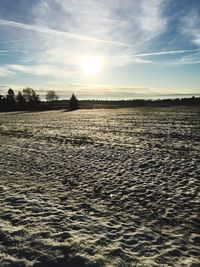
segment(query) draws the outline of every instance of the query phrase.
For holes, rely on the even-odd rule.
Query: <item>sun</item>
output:
[[[82,68],[85,74],[89,76],[93,76],[95,75],[101,70],[102,66],[102,58],[100,56],[92,55],[90,56],[84,56],[82,59],[82,63],[81,61]]]

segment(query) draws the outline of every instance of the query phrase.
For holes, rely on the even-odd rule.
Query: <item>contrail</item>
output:
[[[0,50],[0,53],[9,53],[22,52],[22,50]]]
[[[45,0],[41,0],[41,1],[48,10],[52,10],[51,9]]]
[[[190,53],[200,51],[200,49],[192,49],[188,50],[178,50],[166,51],[156,52],[148,53],[136,54],[132,56],[138,57],[151,56],[168,55],[173,54],[186,53]]]
[[[71,39],[81,40],[99,43],[106,44],[108,44],[118,46],[131,47],[130,45],[122,42],[110,41],[96,38],[88,36],[77,34],[69,32],[54,30],[49,28],[32,25],[26,24],[8,20],[0,19],[0,25],[6,26],[23,29],[26,30],[33,31],[41,33],[49,34],[54,35],[65,37]]]
[[[35,40],[32,38],[29,38],[25,39],[20,39],[6,40],[0,40],[0,43],[11,43],[22,42],[31,40]]]

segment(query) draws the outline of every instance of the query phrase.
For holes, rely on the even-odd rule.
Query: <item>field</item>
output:
[[[0,236],[0,267],[103,267],[113,267],[186,266],[195,267],[200,266],[200,221],[199,212],[200,200],[199,196],[200,156],[200,107],[174,107],[172,108],[150,108],[83,110],[72,112],[59,111],[37,112],[31,113],[27,112],[0,113]]]

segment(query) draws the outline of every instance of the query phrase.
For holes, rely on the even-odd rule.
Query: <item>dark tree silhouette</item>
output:
[[[7,93],[7,100],[8,98],[10,102],[15,102],[15,95],[14,91],[10,88]]]
[[[38,96],[33,89],[28,87],[24,89],[23,90],[23,97],[26,103],[27,107],[28,107],[32,108],[37,106],[40,102],[39,94]]]
[[[46,96],[45,97],[48,102],[53,102],[57,100],[58,100],[59,96],[54,92],[56,91],[50,90],[46,93]]]
[[[16,102],[16,97],[14,91],[10,88],[7,93],[6,97],[7,107],[9,109],[14,109]]]
[[[24,109],[25,105],[25,99],[21,91],[19,91],[16,97],[17,102],[19,110],[20,109]]]
[[[79,109],[79,102],[75,95],[73,93],[69,101],[69,109],[71,110],[75,110]]]
[[[4,111],[6,108],[6,98],[2,95],[0,95],[0,111]]]
[[[0,103],[2,103],[4,98],[3,95],[0,95]]]

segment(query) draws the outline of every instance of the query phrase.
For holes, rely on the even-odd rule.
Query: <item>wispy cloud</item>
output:
[[[32,25],[22,23],[18,23],[18,22],[1,19],[0,20],[0,25],[8,26],[11,27],[18,28],[26,30],[35,31],[41,33],[50,34],[60,36],[71,39],[85,40],[86,41],[99,43],[106,44],[110,44],[118,46],[121,46],[130,47],[130,45],[122,42],[112,41],[104,40],[83,35],[69,32],[61,31],[56,30],[44,27],[43,27]]]
[[[191,65],[200,64],[200,49],[198,49],[197,48],[196,53],[188,54],[178,59],[174,60],[171,61],[170,64],[175,65]]]
[[[11,53],[22,52],[22,50],[0,50],[0,53]]]
[[[0,40],[0,44],[2,44],[7,43],[5,44],[10,43],[16,43],[21,42],[32,41],[35,39],[31,38],[28,38],[24,39],[19,39],[5,40]]]
[[[191,53],[200,51],[200,49],[190,49],[186,50],[180,50],[164,51],[157,52],[147,53],[137,54],[133,56],[141,57],[152,56],[172,55],[176,54]]]
[[[123,66],[129,64],[154,64],[157,62],[156,59],[157,58],[161,56],[171,55],[175,56],[174,55],[178,56],[184,54],[192,54],[192,56],[184,57],[182,57],[175,61],[173,58],[171,60],[171,64],[174,64],[176,61],[175,65],[176,64],[192,64],[193,61],[195,65],[196,64],[198,63],[198,60],[194,60],[197,56],[200,51],[200,49],[189,49],[185,50],[181,50],[161,51],[147,53],[133,54],[131,55],[130,53],[128,56],[124,55],[122,57],[116,56],[116,58],[112,58],[111,61],[112,62],[113,62],[115,66]],[[151,60],[143,59],[146,57],[151,57]],[[169,59],[165,61],[167,62],[162,62],[168,64],[170,63]],[[159,63],[160,64],[161,64],[160,60]],[[186,59],[187,57],[187,61]]]
[[[183,17],[181,21],[181,29],[183,33],[190,37],[190,39],[195,45],[200,46],[200,21],[199,16],[200,18],[200,13],[198,9],[193,9],[189,11],[186,16]]]
[[[200,64],[200,60],[198,60],[194,59],[196,60],[181,60],[174,62],[173,62],[170,64],[177,65],[189,65]]]
[[[45,0],[41,0],[42,3],[45,7],[46,8],[49,10],[51,10],[51,9],[48,4]]]
[[[38,65],[51,64],[75,66],[79,67],[80,57],[85,54],[99,54],[106,57],[106,67],[110,68],[132,64],[148,64],[153,62],[149,60],[145,60],[141,57],[132,55],[140,52],[143,47],[147,46],[148,42],[159,35],[165,30],[166,20],[162,13],[164,8],[164,0],[149,0],[148,2],[144,0],[138,1],[127,0],[125,6],[120,0],[110,1],[105,0],[94,2],[89,0],[81,1],[71,1],[67,3],[61,0],[55,0],[54,4],[45,0],[41,0],[39,4],[35,6],[33,14],[37,16],[34,24],[19,23],[15,21],[0,19],[0,26],[15,28],[22,30],[31,31],[38,33],[33,44],[27,40],[26,50],[27,59]],[[58,15],[56,10],[60,10],[62,13]],[[53,4],[55,8],[51,8],[49,4]],[[31,51],[34,50],[33,57]],[[87,32],[87,35],[82,34]]]
[[[8,68],[4,66],[2,68],[0,65],[0,77],[5,77],[15,74],[13,71]]]
[[[190,85],[189,79],[182,76],[181,81],[178,82],[172,70],[176,69],[177,73],[181,73],[181,65],[200,64],[200,30],[199,14],[197,0],[186,1],[156,0],[102,0],[98,1],[88,0],[72,0],[68,1],[56,0],[18,1],[19,3],[11,5],[9,1],[0,1],[0,76],[9,78],[15,75],[14,80],[21,79],[22,75],[31,80],[46,81],[68,81],[72,83],[76,81],[82,84],[88,80],[92,82],[93,78],[85,76],[81,69],[80,61],[83,56],[94,55],[102,57],[103,66],[99,76],[96,76],[96,83],[111,83],[115,82],[133,84],[130,90],[138,86],[156,87],[158,83],[164,83],[173,87],[174,82]],[[193,68],[188,68],[194,89],[199,83],[199,78],[191,73]],[[159,67],[161,75],[156,75]],[[123,91],[129,94],[128,90]]]
[[[61,67],[53,65],[21,65],[9,64],[11,65],[6,65],[0,68],[0,73],[1,77],[4,77],[12,75],[19,73],[22,73],[30,75],[39,76],[46,76],[60,78],[64,77],[65,78],[73,75],[73,72],[67,68],[65,67]]]
[[[146,38],[150,39],[155,36],[157,36],[162,32],[165,30],[167,23],[167,19],[162,13],[164,6],[165,1],[161,0],[151,0],[145,1],[147,0],[141,0],[141,11],[138,22],[141,28],[144,32],[146,34]]]

